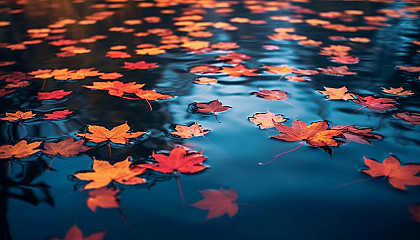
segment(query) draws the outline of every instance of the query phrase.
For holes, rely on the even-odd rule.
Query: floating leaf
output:
[[[22,140],[14,145],[1,145],[0,148],[0,159],[5,159],[14,157],[17,158],[22,158],[27,157],[41,150],[39,149],[34,149],[37,148],[42,142],[43,141],[39,141],[33,142],[28,144],[26,140]]]
[[[283,115],[279,114],[276,115],[272,113],[267,110],[267,112],[265,113],[255,113],[252,117],[248,117],[249,121],[250,121],[257,124],[260,128],[260,129],[264,129],[274,127],[274,123],[273,122],[277,123],[281,123],[287,120],[287,118],[283,118]]]
[[[172,132],[169,133],[175,135],[176,135],[183,138],[188,138],[200,136],[205,136],[203,135],[207,133],[211,130],[205,129],[203,129],[203,127],[195,122],[195,123],[189,126],[180,125],[176,125],[175,128],[176,131]]]
[[[38,92],[38,94],[37,98],[40,100],[60,99],[64,98],[66,96],[72,93],[72,91],[56,90],[57,91],[47,92]]]
[[[332,88],[323,86],[326,91],[318,90],[318,92],[323,93],[321,94],[327,95],[327,99],[332,100],[350,100],[354,99],[353,94],[349,93],[347,93],[348,89],[344,86],[339,88]]]
[[[222,216],[227,213],[231,219],[238,211],[238,206],[235,202],[238,198],[236,191],[232,188],[228,189],[220,188],[220,190],[215,190],[211,189],[207,190],[198,190],[203,195],[204,199],[190,205],[200,209],[209,210],[208,214],[205,219],[205,220],[213,218],[217,218]]]
[[[405,122],[411,124],[420,124],[420,113],[418,112],[405,112],[401,113],[397,113],[393,115],[398,118],[403,120]]]
[[[0,119],[8,121],[14,121],[19,120],[19,121],[27,119],[29,119],[33,118],[36,114],[31,111],[24,112],[20,111],[18,111],[14,113],[10,113],[6,112],[5,115],[7,116]]]
[[[215,116],[217,121],[220,123],[217,117],[217,112],[223,112],[232,107],[228,106],[222,106],[222,103],[217,99],[207,103],[196,103],[197,110],[195,110],[199,113],[213,113]]]

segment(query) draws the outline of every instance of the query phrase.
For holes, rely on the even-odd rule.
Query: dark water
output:
[[[408,124],[392,115],[397,112],[420,112],[420,87],[419,72],[400,71],[395,66],[420,66],[419,45],[412,42],[420,40],[419,1],[195,1],[27,1],[0,1],[0,20],[11,24],[0,27],[0,61],[16,61],[13,65],[0,67],[2,76],[15,72],[27,73],[40,69],[77,69],[90,68],[105,73],[117,72],[125,75],[118,81],[146,83],[145,88],[176,97],[152,102],[152,112],[146,101],[135,101],[112,96],[105,91],[94,91],[81,86],[104,80],[94,77],[71,81],[58,81],[48,77],[43,87],[43,79],[31,79],[29,85],[1,98],[1,113],[32,110],[37,117],[19,122],[0,121],[1,144],[14,144],[23,139],[29,141],[57,141],[86,131],[88,125],[100,125],[109,129],[127,122],[133,131],[147,131],[147,137],[135,141],[126,146],[113,145],[111,159],[106,144],[100,144],[87,152],[73,157],[56,157],[49,171],[50,157],[40,153],[18,160],[2,159],[0,163],[1,239],[47,239],[53,237],[62,238],[75,223],[86,236],[96,232],[106,231],[105,239],[419,239],[420,223],[412,219],[407,206],[420,203],[419,186],[411,186],[405,191],[394,188],[382,177],[374,179],[360,171],[365,168],[363,156],[382,162],[391,152],[404,164],[420,164],[419,125]],[[133,186],[114,184],[120,191],[120,203],[126,222],[122,220],[117,208],[106,209],[98,208],[95,214],[86,205],[88,191],[82,190],[85,183],[71,176],[77,172],[91,170],[93,157],[113,163],[131,156],[137,164],[150,160],[152,152],[168,151],[180,144],[198,152],[203,149],[209,169],[195,174],[179,174],[186,203],[182,204],[174,174],[147,173],[151,184]],[[247,118],[268,111],[289,118],[284,124],[289,126],[297,118],[308,123],[327,119],[332,125],[354,125],[372,128],[387,139],[373,141],[372,145],[352,143],[333,148],[332,157],[320,149],[304,145],[298,150],[280,157],[270,165],[258,166],[258,162],[266,162],[278,154],[298,146],[298,142],[287,142],[268,138],[279,133],[274,128],[261,130]],[[204,18],[193,22],[211,22],[201,30],[213,33],[211,37],[189,37],[193,40],[236,43],[240,47],[231,50],[251,56],[241,63],[248,68],[257,68],[258,76],[231,77],[226,74],[192,74],[189,69],[209,63],[220,68],[234,66],[214,58],[228,54],[227,49],[196,53],[181,46],[158,55],[136,55],[136,45],[147,43],[162,45],[160,36],[153,34],[139,38],[132,34],[161,28],[172,30],[174,35],[186,36],[174,18],[196,14]],[[278,74],[267,73],[262,65],[275,66],[285,65],[298,69],[316,69],[345,64],[331,62],[329,56],[319,55],[320,49],[332,45],[344,45],[350,47],[349,55],[359,57],[360,63],[346,65],[355,75],[339,76],[320,74],[306,77],[308,82],[292,82]],[[239,210],[233,218],[226,216],[204,221],[207,212],[188,205],[204,198],[197,190],[215,189],[232,187],[238,194]],[[346,86],[351,93],[396,99],[399,107],[384,113],[371,111],[366,108],[353,112],[361,106],[350,101],[328,100],[316,90],[323,90],[324,86],[336,88]],[[52,37],[62,35],[62,39],[79,40],[99,35],[107,37],[92,43],[79,42],[74,46],[89,49],[88,53],[67,57],[56,57],[62,46],[51,46]],[[58,28],[67,30],[62,33],[51,33],[36,44],[26,44],[26,50],[11,50],[10,45],[33,40],[26,30],[50,27],[60,19],[72,19],[77,21]],[[169,136],[174,125],[197,122],[211,131],[203,137],[184,139]],[[218,115],[220,123],[211,115],[193,113],[189,108],[193,102],[209,102],[216,99],[233,108]],[[302,45],[296,40],[273,40],[267,37],[274,34],[276,28],[295,28],[290,34],[302,35],[322,43],[319,47]],[[368,30],[338,31],[308,24],[307,19],[317,19],[347,26],[370,26]],[[285,101],[263,99],[251,94],[261,88],[284,90],[291,96]],[[59,100],[37,100],[37,92],[59,90],[73,91],[69,96]],[[129,70],[122,68],[125,62],[142,61],[159,63],[159,68],[144,70]],[[59,120],[42,120],[42,114],[65,109],[74,111],[68,118]],[[382,92],[382,88],[402,87],[416,94],[408,97],[399,97]],[[121,51],[131,54],[130,58],[108,58],[105,54],[115,45],[127,46]],[[83,25],[81,21],[105,11],[111,14],[93,24]],[[211,85],[200,85],[193,82],[197,77],[217,77],[218,83]],[[262,24],[230,21],[235,17],[267,21]],[[224,22],[238,28],[231,30],[213,27],[216,22]],[[128,19],[141,19],[142,24],[130,25],[123,22]],[[109,31],[113,27],[132,28],[132,32]],[[157,23],[145,21],[149,16],[158,16],[162,20]],[[354,37],[361,37],[371,42],[349,41]],[[277,45],[277,50],[266,50],[263,45]],[[346,40],[334,41],[329,36],[342,36]],[[360,10],[356,13],[346,15],[345,10]],[[384,18],[379,21],[368,21],[369,17]],[[334,10],[341,16],[329,18]],[[290,18],[274,21],[273,16]],[[3,89],[7,83],[3,78],[0,82]]]

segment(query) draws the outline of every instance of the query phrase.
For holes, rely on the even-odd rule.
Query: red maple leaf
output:
[[[64,110],[54,111],[54,112],[49,114],[47,113],[43,115],[47,118],[43,118],[47,120],[58,119],[63,119],[65,118],[70,114],[74,112],[67,109]]]
[[[61,89],[62,90],[58,90],[50,92],[38,92],[38,94],[37,98],[40,100],[60,99],[61,99],[66,96],[72,93],[72,91],[65,91]]]
[[[219,112],[223,112],[232,107],[228,106],[222,106],[222,103],[217,99],[207,103],[196,103],[197,110],[196,111],[196,112],[201,113],[213,113],[215,116],[217,121],[220,123],[220,121],[219,121],[216,113]]]
[[[360,97],[362,96],[356,95],[357,99],[353,100],[353,102],[363,105],[362,107],[354,111],[355,112],[365,107],[366,107],[370,110],[384,113],[385,111],[397,108],[396,102],[394,99],[386,98],[376,98],[372,96]]]
[[[132,70],[139,69],[141,70],[155,68],[159,67],[160,66],[156,63],[147,63],[144,61],[141,61],[137,62],[124,62],[124,66],[121,67],[127,69]]]
[[[238,196],[235,190],[231,188],[227,190],[227,189],[220,188],[220,191],[211,189],[207,190],[198,190],[204,197],[204,199],[190,205],[200,209],[209,210],[208,214],[204,220],[220,217],[226,213],[232,218],[238,211],[238,206],[235,202]]]
[[[420,176],[415,176],[420,170],[420,165],[414,164],[407,164],[402,166],[397,158],[390,153],[390,156],[384,160],[382,164],[376,161],[364,157],[364,162],[370,169],[361,171],[368,174],[373,177],[379,177],[383,176],[387,177],[390,184],[394,187],[402,190],[406,190],[406,185],[410,185],[412,186],[416,185],[420,185]]]
[[[80,229],[75,225],[73,225],[71,229],[67,232],[63,240],[102,240],[105,234],[105,232],[101,232],[92,234],[85,238],[82,233]],[[51,238],[48,240],[60,240],[62,239],[56,238]]]
[[[209,167],[201,163],[208,158],[202,155],[202,151],[200,152],[187,152],[182,146],[178,146],[180,147],[175,148],[170,151],[169,155],[152,153],[152,157],[156,160],[157,163],[153,163],[141,164],[137,167],[144,168],[148,168],[163,173],[174,173],[177,179],[179,191],[183,202],[185,203],[185,199],[183,195],[179,179],[177,172],[184,173],[194,173],[199,172]]]

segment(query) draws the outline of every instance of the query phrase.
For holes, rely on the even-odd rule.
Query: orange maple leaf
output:
[[[87,204],[88,208],[95,212],[97,207],[106,208],[119,208],[120,206],[118,202],[119,198],[120,197],[116,196],[119,192],[119,189],[118,189],[99,188],[101,189],[96,189],[89,192],[89,197],[87,200]]]
[[[67,232],[63,240],[102,240],[105,234],[105,232],[101,232],[92,234],[85,238],[84,238],[80,229],[75,225],[73,225],[71,229]],[[62,239],[56,238],[51,238],[48,240],[60,240]]]
[[[272,66],[262,65],[269,70],[265,72],[267,72],[275,74],[279,74],[281,75],[280,79],[285,75],[291,73],[295,70],[295,68],[287,66],[288,65],[282,65],[278,67]]]
[[[317,91],[325,95],[327,95],[327,99],[332,100],[350,100],[354,99],[353,94],[349,93],[347,93],[348,89],[344,86],[339,88],[333,88],[323,86],[326,91],[318,90]]]
[[[233,188],[225,189],[221,187],[220,190],[215,190],[211,189],[207,190],[198,190],[204,197],[204,199],[190,205],[200,209],[209,210],[208,214],[204,220],[221,217],[222,215],[227,214],[231,219],[238,211],[238,206],[235,202],[238,196],[236,192]]]
[[[45,149],[41,150],[44,154],[45,154],[53,156],[60,155],[64,157],[69,157],[74,156],[82,152],[84,152],[92,148],[90,147],[84,146],[84,141],[82,140],[76,140],[71,137],[69,137],[65,139],[56,143],[54,142],[45,142],[43,148]]]
[[[140,166],[130,167],[131,163],[128,159],[132,156],[128,156],[124,161],[118,162],[113,165],[106,161],[98,160],[94,159],[92,167],[93,172],[76,173],[74,176],[81,180],[92,181],[86,185],[83,189],[94,189],[104,187],[110,183],[115,181],[121,184],[131,185],[145,183],[146,181],[145,179],[137,176],[145,172],[146,168]]]
[[[31,119],[32,118],[37,114],[34,113],[33,115],[32,111],[22,112],[23,111],[18,111],[14,113],[9,113],[7,112],[5,113],[6,117],[1,118],[2,120],[13,121],[19,120],[19,121],[27,119]]]
[[[199,136],[203,136],[211,130],[207,129],[203,129],[203,127],[195,122],[195,123],[189,126],[180,125],[176,125],[175,128],[176,131],[172,132],[169,133],[175,135],[176,135],[183,138],[190,138],[194,136],[196,137]]]
[[[259,69],[249,68],[247,68],[244,66],[240,64],[239,64],[232,67],[222,67],[222,70],[219,70],[219,72],[229,74],[229,76],[234,77],[238,77],[243,75],[248,76],[256,76],[260,74],[253,72]]]
[[[42,142],[43,141],[38,141],[27,144],[27,140],[21,140],[21,141],[14,145],[4,145],[0,146],[0,159],[5,159],[14,157],[17,158],[22,158],[27,157],[41,150],[39,149],[34,149],[37,148]]]
[[[382,164],[376,161],[364,157],[365,165],[370,168],[367,170],[362,170],[363,172],[368,174],[373,177],[379,177],[383,176],[387,177],[390,184],[394,187],[402,190],[406,190],[406,185],[414,186],[416,185],[420,185],[420,176],[415,176],[420,170],[420,165],[414,164],[407,164],[402,166],[397,158],[390,153],[390,156],[384,160]]]
[[[130,129],[126,121],[125,123],[115,127],[113,129],[109,130],[102,126],[90,125],[88,127],[88,131],[91,133],[76,133],[76,135],[83,137],[87,139],[92,142],[97,143],[106,142],[104,141],[112,142],[118,144],[124,144],[128,143],[130,138],[136,138],[142,135],[147,132],[128,132]]]
[[[124,83],[120,81],[109,81],[105,82],[93,82],[93,86],[82,86],[90,89],[101,90],[108,90],[108,94],[115,96],[120,97],[124,95],[124,93],[133,93],[142,88],[145,84],[137,84],[136,82],[132,82]]]
[[[410,96],[415,94],[409,90],[405,90],[401,87],[397,88],[390,87],[390,89],[382,88],[382,91],[386,93],[400,96]]]
[[[328,146],[338,146],[343,144],[343,142],[335,138],[338,137],[343,133],[339,130],[330,130],[327,121],[320,121],[311,123],[309,126],[304,122],[299,120],[294,120],[291,127],[281,124],[273,123],[277,130],[282,133],[271,138],[279,139],[286,141],[302,141],[307,143],[308,145],[316,147],[320,147],[327,152],[331,154],[331,150]]]
[[[322,71],[322,73],[326,74],[339,76],[346,75],[353,75],[358,73],[354,72],[348,71],[348,67],[347,66],[343,66],[337,67],[329,66],[326,68],[320,68],[318,69]]]

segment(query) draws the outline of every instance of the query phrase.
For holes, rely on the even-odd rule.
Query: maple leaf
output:
[[[100,90],[108,90],[108,94],[115,96],[120,97],[124,95],[124,93],[133,93],[137,91],[142,88],[145,84],[137,84],[136,82],[132,82],[124,83],[120,81],[109,81],[105,82],[93,82],[93,86],[83,86],[83,87],[91,89]]]
[[[150,100],[154,100],[165,99],[173,97],[173,96],[168,95],[159,93],[154,90],[145,90],[139,89],[133,93],[141,99]]]
[[[410,72],[420,72],[420,66],[395,66],[400,70],[404,70]]]
[[[200,77],[199,79],[198,77],[198,79],[194,81],[194,83],[201,84],[210,84],[217,83],[218,80],[215,78]]]
[[[199,152],[187,152],[182,146],[178,146],[180,147],[175,148],[170,151],[169,155],[152,153],[152,157],[156,160],[157,163],[149,163],[137,165],[142,168],[147,168],[163,173],[174,173],[177,179],[178,189],[183,203],[185,203],[185,198],[182,192],[179,177],[177,172],[184,173],[194,173],[199,172],[209,167],[201,163],[208,158],[202,155],[203,151]]]
[[[50,92],[38,92],[38,94],[37,98],[40,100],[60,99],[61,99],[66,96],[72,93],[72,91],[65,91],[61,89],[62,90],[58,90]]]
[[[281,124],[273,123],[277,130],[282,133],[271,138],[279,139],[286,141],[299,141],[306,142],[310,146],[317,147],[321,147],[325,151],[331,154],[332,151],[329,146],[338,146],[343,144],[343,142],[337,139],[342,133],[340,130],[334,130],[328,129],[329,127],[327,121],[320,121],[311,123],[309,126],[305,122],[298,120],[294,120],[291,127]]]
[[[238,206],[235,202],[238,196],[236,192],[233,188],[225,189],[221,187],[220,190],[215,190],[211,189],[207,190],[198,190],[203,195],[204,199],[190,205],[200,209],[209,210],[208,214],[205,219],[205,220],[213,218],[217,218],[222,216],[227,213],[231,219],[238,211]]]
[[[94,159],[92,167],[93,172],[76,173],[74,176],[81,180],[92,181],[86,185],[83,189],[95,189],[103,187],[114,181],[122,184],[131,185],[145,183],[146,181],[145,179],[137,176],[145,172],[146,168],[142,167],[138,165],[134,167],[130,167],[131,163],[128,159],[132,156],[128,156],[124,161],[118,162],[113,165],[106,161],[98,160]]]
[[[45,114],[43,115],[47,117],[43,119],[49,120],[58,119],[63,119],[65,118],[70,114],[74,112],[67,109],[64,110],[54,111],[53,113],[49,114]]]
[[[238,48],[240,47],[236,44],[238,43],[232,42],[217,42],[219,43],[212,44],[210,47],[214,49],[228,50]]]
[[[381,135],[372,133],[373,129],[371,128],[359,128],[355,126],[351,125],[337,125],[330,128],[333,130],[340,130],[342,133],[346,142],[346,143],[351,142],[356,142],[362,144],[366,144],[370,145],[371,144],[370,140],[375,139],[384,139],[385,137]]]
[[[202,136],[210,131],[209,129],[203,129],[203,127],[195,122],[195,123],[189,126],[180,125],[176,125],[175,128],[176,131],[172,132],[169,133],[184,138],[189,138],[193,137]]]
[[[411,218],[416,221],[420,222],[420,204],[415,205],[417,206],[408,205],[409,210],[412,215]]]
[[[217,66],[211,65],[210,64],[206,65],[196,66],[190,69],[190,73],[218,73],[219,71],[219,67]]]
[[[39,149],[34,149],[37,148],[42,142],[43,141],[39,141],[33,142],[28,144],[26,140],[22,140],[14,145],[1,145],[0,148],[0,159],[5,159],[14,157],[17,158],[22,158],[27,157],[41,150]]]
[[[74,156],[82,152],[83,152],[87,151],[93,147],[90,147],[84,146],[84,141],[82,140],[76,140],[71,137],[69,137],[65,139],[56,143],[54,142],[45,142],[43,148],[45,149],[41,150],[44,154],[45,154],[53,156],[60,155],[64,157],[69,157]]]
[[[88,208],[95,212],[97,207],[106,208],[119,208],[120,206],[118,202],[119,198],[119,197],[115,196],[119,193],[119,189],[118,189],[99,188],[101,189],[96,189],[89,192],[89,197],[87,200],[87,204]]]
[[[420,113],[418,112],[405,112],[401,113],[397,113],[393,115],[398,118],[403,120],[404,122],[412,124],[420,124]]]
[[[267,72],[275,74],[279,74],[281,75],[280,79],[285,75],[291,73],[295,70],[295,68],[287,66],[288,65],[282,65],[278,67],[272,66],[262,65],[269,70],[265,72]]]
[[[217,117],[217,112],[223,112],[232,107],[228,106],[222,106],[222,103],[217,99],[207,103],[196,103],[195,105],[197,108],[196,112],[201,113],[213,113],[215,116],[217,121],[220,123],[220,122]]]
[[[365,173],[373,177],[379,177],[383,176],[387,177],[390,184],[394,187],[402,190],[406,190],[406,185],[414,186],[416,185],[420,185],[420,176],[415,176],[420,170],[420,165],[412,164],[407,164],[401,167],[400,161],[394,156],[391,153],[390,156],[384,160],[382,164],[376,161],[364,157],[365,165],[370,168],[367,170],[361,170]]]
[[[320,68],[318,69],[322,71],[322,73],[326,74],[340,76],[345,75],[349,75],[358,74],[355,72],[348,71],[348,67],[347,66],[343,66],[337,67],[329,66],[326,68]]]
[[[232,67],[222,67],[222,70],[219,70],[219,72],[229,74],[229,76],[234,77],[238,77],[243,75],[248,76],[254,76],[258,75],[260,74],[256,73],[253,72],[259,69],[247,68],[240,64],[239,64]]]
[[[71,229],[67,232],[63,240],[102,240],[105,234],[105,232],[101,232],[92,234],[85,238],[84,238],[80,229],[75,225],[73,225]],[[62,239],[56,238],[51,238],[48,240],[60,240]]]
[[[278,90],[272,90],[260,89],[260,91],[259,92],[255,92],[251,93],[253,94],[266,99],[279,100],[284,100],[290,97],[289,96],[288,94],[287,96],[287,92]]]
[[[218,60],[222,60],[226,62],[226,63],[235,64],[239,64],[244,60],[250,59],[251,57],[241,53],[230,52],[226,55],[220,55],[215,59]]]
[[[8,121],[14,121],[19,120],[19,121],[27,119],[29,119],[33,118],[36,114],[33,114],[32,111],[22,112],[23,111],[18,111],[14,113],[10,113],[6,112],[5,115],[7,116],[0,119]]]
[[[287,120],[287,118],[283,118],[283,115],[279,114],[276,115],[272,113],[267,110],[267,112],[265,113],[255,113],[252,117],[248,117],[249,121],[250,121],[257,124],[260,128],[260,129],[264,129],[274,127],[274,126],[273,122],[278,123],[279,123],[283,122]]]
[[[349,56],[345,55],[346,56],[334,56],[330,57],[333,62],[344,64],[355,64],[359,62],[359,58],[353,56]]]
[[[107,141],[112,142],[118,144],[124,144],[128,143],[130,138],[136,138],[142,135],[147,132],[128,132],[130,129],[126,121],[125,123],[115,127],[113,129],[109,130],[102,126],[90,125],[88,127],[88,133],[76,133],[76,135],[83,137],[94,143],[99,143]]]
[[[390,87],[390,89],[382,88],[383,92],[390,94],[401,96],[407,96],[414,95],[414,93],[409,90],[405,90],[401,87],[397,88]]]
[[[327,95],[327,99],[332,100],[350,100],[354,99],[353,94],[349,93],[347,93],[348,89],[344,86],[339,88],[332,88],[323,86],[326,91],[318,90],[318,92],[323,93],[321,94]]]
[[[111,73],[104,73],[98,78],[102,79],[107,80],[117,79],[122,77],[125,75],[115,72]]]
[[[363,105],[362,107],[354,111],[355,112],[365,107],[372,111],[375,111],[383,113],[389,110],[397,108],[396,102],[394,99],[386,98],[376,98],[372,96],[370,96],[362,97],[356,94],[357,99],[354,99],[353,102]]]
[[[130,70],[140,69],[141,70],[155,68],[159,67],[160,66],[156,63],[147,63],[144,61],[141,61],[137,62],[124,62],[124,66],[121,67]]]
[[[199,152],[187,152],[182,146],[178,146],[180,147],[175,148],[170,151],[169,155],[152,153],[152,157],[158,162],[156,163],[150,163],[138,165],[138,166],[155,170],[156,171],[164,173],[171,173],[177,171],[183,173],[195,173],[203,170],[209,167],[201,164],[208,158],[202,155],[202,151],[198,153]]]
[[[131,58],[131,55],[125,52],[119,51],[109,51],[106,53],[106,57],[113,58]]]

